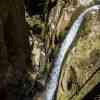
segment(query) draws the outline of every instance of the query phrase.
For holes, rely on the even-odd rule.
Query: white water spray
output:
[[[50,78],[47,84],[47,89],[46,87],[45,95],[43,100],[53,100],[54,96],[55,93],[57,88],[58,84],[59,77],[62,64],[62,63],[64,59],[65,54],[66,54],[75,38],[80,27],[80,26],[82,23],[87,13],[88,13],[93,10],[100,10],[100,5],[95,5],[91,7],[84,11],[76,20],[73,24],[64,40],[62,44],[61,43],[61,47],[57,57],[55,60],[53,68],[51,73],[50,74]]]

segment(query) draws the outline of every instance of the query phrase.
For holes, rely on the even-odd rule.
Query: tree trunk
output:
[[[22,0],[3,0],[1,1],[0,2],[0,68],[1,66],[0,73],[0,99],[5,100],[17,100],[17,85],[21,83],[21,80],[19,83],[18,81],[23,79],[23,78],[25,71],[25,65],[26,67],[25,61],[26,57],[25,52],[25,41],[24,24],[24,1]],[[3,94],[3,99],[2,97]]]

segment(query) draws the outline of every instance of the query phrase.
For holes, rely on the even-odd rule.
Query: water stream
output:
[[[61,45],[61,47],[57,56],[55,60],[53,68],[50,74],[50,78],[47,84],[47,85],[44,98],[43,100],[53,100],[54,96],[55,93],[58,85],[59,76],[60,74],[61,68],[65,55],[69,49],[72,44],[72,43],[75,39],[75,38],[77,35],[79,29],[86,15],[91,11],[96,10],[100,10],[100,5],[95,5],[87,9],[81,14],[80,15],[75,21],[69,31],[67,35]]]

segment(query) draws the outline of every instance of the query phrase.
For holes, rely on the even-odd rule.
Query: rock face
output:
[[[57,95],[57,100],[70,100],[68,99],[76,100],[80,100],[98,83],[100,79],[99,80],[100,71],[97,70],[100,68],[100,42],[100,17],[99,12],[93,12],[88,16],[86,16],[86,18],[80,29],[79,34],[73,47],[69,53],[67,57],[64,62],[60,78]],[[40,42],[38,40],[38,44],[36,43],[37,46],[35,48],[33,45],[33,54],[32,59],[34,64],[39,65],[40,63],[40,67],[39,71],[42,72],[43,77],[45,78],[45,75],[47,79],[47,74],[44,73],[48,73],[47,69],[51,62],[47,60],[49,59],[46,58],[50,58],[52,59],[54,55],[53,56],[52,52],[55,54],[56,49],[58,49],[58,45],[61,44],[61,41],[65,35],[64,32],[69,30],[72,24],[75,20],[80,14],[83,11],[88,7],[86,6],[90,6],[94,4],[94,1],[98,1],[99,3],[99,0],[50,0],[52,5],[50,6],[48,14],[47,23],[48,28],[47,33],[40,34],[38,33],[37,35],[37,31],[34,30],[33,34],[37,37],[36,41],[39,39],[43,41],[44,46],[42,48],[44,48],[45,49],[41,49],[41,48],[39,45]],[[32,27],[36,25],[41,23],[41,21],[38,21],[34,20],[34,17],[36,17],[36,19],[40,19],[36,16],[33,16],[30,18],[27,17],[26,19],[30,25]],[[37,93],[37,95],[34,100],[38,100],[37,97],[39,97],[39,100],[41,100],[43,99],[39,96],[43,93]],[[34,39],[33,42],[35,43]],[[36,27],[33,28],[36,29]],[[42,40],[41,38],[42,36]],[[55,41],[56,39],[56,43]]]
[[[70,17],[69,13],[70,15],[69,11],[66,10],[68,10],[73,11],[75,7],[77,4],[74,4],[75,1],[74,0],[70,1],[65,0],[67,1],[57,0],[56,6],[53,6],[55,7],[51,9],[51,12],[49,12],[49,19],[48,17],[49,21],[48,19],[49,30],[52,32],[59,32],[63,32],[66,26],[67,25],[64,25],[66,22],[64,21],[68,20],[67,22],[68,24],[68,21],[71,21],[67,19],[71,18]],[[63,27],[62,31],[60,30],[62,29],[59,29],[61,26],[62,24]],[[61,23],[65,23],[63,24]],[[59,30],[57,30],[58,28]]]
[[[63,33],[67,28],[68,30],[73,20],[74,15],[75,17],[79,14],[76,14],[80,12],[84,9],[81,8],[86,8],[86,7],[94,4],[94,0],[87,0],[89,1],[85,0],[56,0],[56,4],[54,1],[54,6],[51,6],[53,7],[49,10],[48,15],[48,19],[47,17],[48,21],[48,27],[49,31],[48,32],[48,36],[49,36],[52,43],[51,43],[53,46],[54,48],[55,43],[55,39],[60,37],[64,35]]]
[[[49,12],[48,19],[49,33],[55,34],[53,33],[57,32],[59,34],[60,32],[64,32],[67,27],[68,29],[73,13],[74,15],[75,16],[74,12],[78,10],[78,8],[81,12],[81,8],[84,7],[84,8],[88,6],[92,5],[96,2],[100,2],[100,1],[96,0],[54,0],[56,1],[55,6],[52,7]],[[53,4],[54,1],[51,0]]]
[[[85,19],[84,23],[83,23],[79,32],[79,36],[77,37],[76,42],[72,49],[70,51],[65,61],[64,62],[63,68],[61,74],[59,84],[57,96],[57,100],[82,100],[87,93],[92,90],[92,88],[96,86],[100,81],[100,46],[100,16],[99,12],[95,12],[90,13]],[[92,100],[94,98],[90,99]],[[89,98],[88,100],[90,100]],[[98,98],[97,100],[99,100]]]

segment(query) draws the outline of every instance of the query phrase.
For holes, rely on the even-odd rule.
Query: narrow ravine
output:
[[[73,24],[64,40],[61,45],[61,47],[57,56],[55,60],[53,68],[50,74],[50,78],[47,84],[46,90],[45,93],[43,100],[53,100],[54,96],[55,93],[58,85],[59,76],[60,74],[61,68],[65,55],[69,49],[72,44],[72,43],[75,39],[75,38],[77,35],[79,29],[84,19],[89,12],[95,10],[100,10],[100,5],[95,5],[87,9],[77,18]]]

